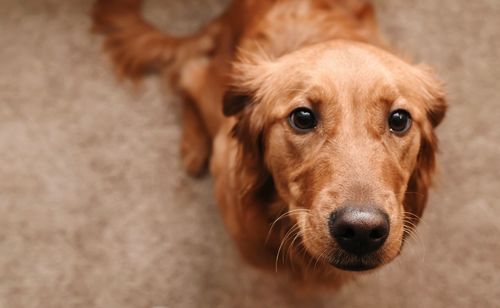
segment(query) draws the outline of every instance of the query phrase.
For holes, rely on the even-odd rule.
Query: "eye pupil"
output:
[[[289,118],[290,125],[296,130],[300,132],[306,132],[312,129],[317,125],[316,120],[314,114],[310,109],[306,108],[298,108],[292,112]]]
[[[400,109],[397,110],[392,112],[389,117],[389,126],[391,130],[392,131],[398,133],[403,133],[407,131],[410,127],[411,125],[411,117],[410,115],[407,111]]]
[[[295,115],[295,124],[300,128],[307,128],[311,125],[312,121],[312,116],[308,111],[302,110],[300,111],[298,111]]]

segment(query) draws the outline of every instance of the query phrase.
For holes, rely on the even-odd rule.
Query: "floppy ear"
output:
[[[274,220],[272,213],[276,212],[272,203],[275,194],[274,183],[271,175],[264,164],[264,126],[263,117],[258,111],[259,104],[249,92],[239,91],[234,87],[227,90],[223,99],[223,111],[225,116],[236,116],[237,121],[232,130],[232,135],[238,142],[235,178],[236,186],[239,190],[237,194],[239,199],[234,209],[238,227],[234,232],[237,246],[246,261],[256,266],[272,268],[275,262],[275,251],[271,248],[262,249],[263,242],[269,244],[269,238],[276,240],[273,236],[269,237],[270,221]]]
[[[438,141],[436,136],[434,130],[442,121],[445,115],[447,109],[447,105],[443,88],[443,83],[436,78],[433,72],[428,66],[417,66],[420,70],[419,78],[422,84],[420,99],[424,101],[424,106],[427,119],[427,122],[422,125],[422,133],[420,149],[418,155],[415,169],[410,179],[406,193],[404,203],[406,212],[412,213],[408,219],[415,224],[418,222],[425,208],[428,196],[428,190],[432,183],[432,179],[436,168],[436,155],[438,151]]]
[[[259,103],[255,102],[253,98],[247,95],[237,94],[234,92],[225,95],[230,98],[229,103],[233,107],[227,108],[229,112],[226,115],[236,114],[238,120],[232,131],[233,137],[238,140],[239,146],[238,155],[238,165],[239,173],[245,181],[244,185],[245,189],[242,193],[243,199],[250,203],[257,201],[265,201],[267,193],[262,191],[270,192],[265,186],[269,186],[270,175],[264,163],[265,146],[264,142],[265,132],[265,114],[259,111]]]
[[[231,75],[230,85],[226,91],[223,98],[223,114],[226,116],[233,116],[243,111],[249,104],[253,103],[255,97],[261,97],[262,93],[258,94],[263,86],[269,77],[273,63],[266,55],[260,52],[256,53],[250,53],[240,50],[240,54],[238,56],[238,60],[233,63]]]
[[[272,188],[268,189],[272,180],[264,162],[265,132],[269,109],[265,107],[266,101],[270,100],[269,96],[273,93],[271,85],[271,80],[274,64],[265,54],[247,54],[240,50],[239,60],[233,63],[230,86],[223,97],[223,113],[227,116],[236,116],[237,121],[232,131],[233,136],[239,143],[238,156],[238,174],[244,183],[240,183],[244,190],[240,192],[243,203],[250,204],[264,201],[260,198],[272,195]],[[263,191],[271,191],[271,193],[263,193]]]
[[[223,99],[223,114],[226,116],[233,116],[239,113],[250,103],[252,99],[249,94],[242,93],[233,88],[229,88],[225,93]]]
[[[445,96],[444,86],[442,81],[438,79],[433,69],[426,65],[421,64],[416,67],[420,71],[419,78],[422,83],[423,87],[423,99],[425,102],[427,116],[430,122],[434,128],[438,126],[442,121],[445,115],[447,108],[447,104]]]
[[[433,136],[429,139],[426,137],[421,143],[420,150],[418,155],[416,167],[410,178],[406,192],[404,202],[405,211],[408,213],[407,219],[415,225],[419,222],[425,208],[428,197],[428,191],[432,183],[432,178],[435,172],[437,145],[437,140],[435,136]]]
[[[437,96],[430,105],[430,107],[427,111],[428,118],[431,123],[433,127],[437,127],[442,121],[443,120],[447,110],[447,104],[445,99],[444,94]]]
[[[260,266],[274,265],[275,254],[272,249],[262,249],[262,244],[267,241],[271,217],[272,201],[275,195],[274,183],[271,175],[264,164],[264,144],[265,124],[264,115],[259,110],[260,102],[245,92],[230,88],[224,96],[223,109],[225,116],[235,116],[237,121],[232,130],[232,135],[238,142],[235,177],[236,186],[239,190],[237,194],[239,200],[235,205],[236,218],[238,219],[238,229],[236,242],[243,256],[248,262]]]
[[[272,178],[265,165],[264,159],[265,149],[265,143],[266,112],[261,108],[261,104],[255,96],[250,94],[251,90],[238,90],[234,87],[227,90],[224,96],[223,105],[223,111],[226,116],[236,116],[237,121],[232,130],[232,135],[238,142],[238,160],[236,168],[238,169],[239,179],[243,182],[239,184],[243,189],[240,193],[241,199],[243,204],[249,205],[257,203],[261,204],[271,199],[274,194],[274,187]]]
[[[234,87],[230,87],[225,93],[223,99],[223,112],[225,116],[237,116],[237,121],[232,130],[232,136],[237,139],[242,150],[240,152],[240,161],[244,160],[249,157],[256,161],[262,159],[263,151],[262,137],[263,135],[263,126],[264,124],[261,118],[254,116],[254,109],[257,107],[253,97],[248,93],[251,91],[242,91],[238,90]]]

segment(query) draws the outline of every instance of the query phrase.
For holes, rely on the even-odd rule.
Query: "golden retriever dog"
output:
[[[444,117],[446,106],[442,85],[429,68],[411,63],[393,54],[379,35],[371,3],[361,0],[234,0],[222,15],[191,36],[177,37],[163,33],[141,17],[141,0],[98,0],[93,9],[94,30],[105,35],[104,47],[111,57],[118,75],[138,81],[146,74],[157,71],[184,96],[181,154],[185,168],[191,175],[201,175],[208,164],[214,178],[216,196],[225,225],[243,258],[257,267],[285,273],[294,281],[304,285],[336,287],[360,273],[372,270],[388,263],[400,254],[405,238],[412,233],[424,210],[435,166],[437,141],[434,130]]]

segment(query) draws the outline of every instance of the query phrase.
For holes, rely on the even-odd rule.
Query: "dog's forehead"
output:
[[[295,53],[281,59],[274,72],[275,82],[281,84],[280,89],[289,89],[296,92],[298,89],[302,93],[320,101],[324,99],[340,101],[345,100],[350,100],[354,97],[368,101],[379,100],[395,101],[399,96],[398,85],[402,76],[401,72],[411,70],[411,66],[378,49],[358,44],[351,44],[331,43],[314,46]]]
[[[304,87],[325,87],[325,91],[329,89],[336,92],[344,92],[350,90],[357,91],[361,90],[372,91],[376,89],[385,89],[396,88],[401,71],[412,69],[410,65],[380,49],[357,43],[331,42],[324,44],[319,44],[301,50],[281,59],[275,75],[279,80],[285,80],[291,84],[300,84]]]

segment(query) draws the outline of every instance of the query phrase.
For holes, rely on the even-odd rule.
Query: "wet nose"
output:
[[[345,207],[331,213],[329,220],[329,229],[331,235],[342,249],[350,253],[361,256],[374,252],[383,245],[388,236],[390,227],[388,215],[378,208],[366,206],[367,207]]]

